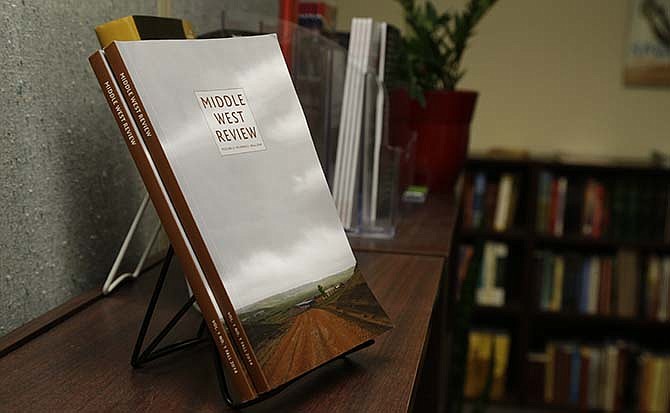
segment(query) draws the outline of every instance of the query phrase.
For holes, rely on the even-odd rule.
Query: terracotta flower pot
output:
[[[445,192],[452,187],[464,166],[468,150],[470,125],[478,94],[472,91],[430,91],[425,93],[426,107],[421,107],[419,103],[413,100],[411,104],[411,127],[417,134],[415,173],[414,179],[415,183],[428,186],[431,192]]]

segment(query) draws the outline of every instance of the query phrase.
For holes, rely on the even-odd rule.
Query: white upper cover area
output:
[[[307,124],[275,35],[223,39],[117,42],[121,54],[208,248],[235,308],[239,309],[268,297],[348,269],[356,264],[337,214],[313,145]],[[233,104],[230,95],[221,106],[221,98],[210,107],[199,98],[225,93],[230,90],[236,100]],[[258,142],[247,147],[247,142]]]

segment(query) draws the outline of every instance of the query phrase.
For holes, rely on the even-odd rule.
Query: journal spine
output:
[[[90,64],[131,154],[163,225],[178,256],[187,280],[193,291],[208,327],[215,340],[226,378],[233,389],[233,397],[242,402],[255,399],[257,394],[225,328],[225,314],[218,307],[212,291],[194,258],[194,253],[188,244],[183,230],[180,226],[177,216],[169,200],[167,192],[155,168],[152,164],[148,152],[139,135],[139,129],[132,118],[128,105],[125,101],[102,52],[98,51],[89,57]]]
[[[237,350],[258,393],[263,393],[270,390],[269,382],[262,370],[244,329],[234,308],[194,219],[192,213],[180,188],[164,151],[159,141],[155,130],[119,50],[115,42],[104,49],[112,72],[120,86],[121,92],[131,108],[130,112],[137,123],[140,134],[149,151],[184,227],[187,236],[192,245],[198,260],[202,266],[207,281],[213,290],[218,304],[224,312],[225,321],[232,336]]]
[[[103,48],[110,44],[115,40],[141,40],[139,31],[132,16],[128,16],[97,26],[95,30],[100,44]]]

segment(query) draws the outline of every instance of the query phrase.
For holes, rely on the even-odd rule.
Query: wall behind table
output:
[[[482,21],[464,57],[464,66],[468,71],[459,87],[480,91],[480,96],[472,130],[471,150],[484,150],[498,146],[522,148],[537,152],[560,151],[592,155],[629,156],[646,156],[655,148],[670,153],[670,88],[639,88],[625,87],[622,82],[622,70],[628,31],[630,4],[628,0],[500,0]],[[338,0],[338,24],[340,29],[347,29],[352,16],[371,16],[404,27],[402,12],[393,0]],[[441,11],[446,7],[462,7],[464,0],[433,0]]]
[[[63,1],[13,0],[0,4],[0,16],[5,34],[0,42],[0,60],[2,68],[0,83],[0,209],[0,336],[82,292],[102,284],[144,193],[141,181],[86,59],[99,46],[93,28],[109,20],[131,14],[157,14],[157,1]],[[217,0],[175,1],[171,2],[172,15],[191,20],[197,33],[218,29],[222,6]],[[141,228],[139,242],[134,243],[128,262],[136,261],[155,221],[153,216],[153,221]]]

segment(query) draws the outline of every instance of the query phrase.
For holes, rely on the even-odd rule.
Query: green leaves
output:
[[[469,39],[473,34],[473,29],[496,0],[470,0],[462,14],[447,10],[443,13],[439,13],[432,2],[428,0],[423,5],[417,5],[415,0],[396,0],[403,8],[409,31],[403,38],[403,53],[406,58],[404,72],[410,95],[425,106],[424,91],[437,89],[454,90],[464,73],[460,66],[461,60]]]

